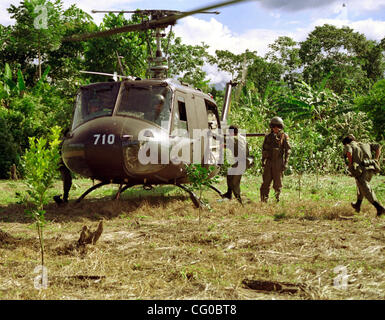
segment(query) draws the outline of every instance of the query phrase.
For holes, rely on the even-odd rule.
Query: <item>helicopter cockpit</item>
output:
[[[171,89],[163,86],[132,86],[124,82],[113,82],[109,83],[101,83],[89,86],[82,87],[77,97],[73,122],[72,129],[73,130],[82,124],[96,118],[114,115],[131,117],[155,123],[165,129],[169,127],[172,94]],[[116,105],[116,111],[114,111]]]
[[[171,105],[170,104],[172,93],[169,88],[162,86],[132,86],[127,83],[123,83],[123,85],[117,106],[116,115],[121,116],[128,116],[153,122],[165,129],[168,129],[170,118]]]
[[[120,83],[114,82],[109,83],[102,83],[84,87],[81,88],[76,100],[75,110],[73,122],[72,129],[73,130],[82,124],[97,117],[108,116],[112,115],[114,108],[117,96],[119,91]]]

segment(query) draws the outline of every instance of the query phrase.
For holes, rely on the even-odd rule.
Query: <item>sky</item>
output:
[[[264,56],[269,50],[268,45],[272,43],[280,36],[288,36],[297,41],[303,41],[315,27],[327,23],[340,27],[348,26],[356,31],[364,34],[369,39],[380,41],[385,35],[385,0],[247,0],[236,4],[216,9],[221,13],[217,15],[205,14],[198,14],[181,19],[173,29],[177,36],[181,37],[184,43],[195,45],[203,42],[209,46],[209,52],[214,53],[217,49],[230,51],[237,54],[244,52],[246,49],[256,51],[260,56]],[[91,10],[124,10],[147,9],[166,9],[184,11],[188,11],[223,2],[219,0],[102,0],[63,0],[65,9],[74,3],[82,9],[91,14]],[[11,4],[18,5],[21,0],[0,0],[0,24],[7,25],[14,23],[6,10]],[[206,65],[205,69],[212,83],[218,83],[230,80],[228,75],[218,72],[212,67]],[[92,14],[96,22],[100,22],[104,14]]]

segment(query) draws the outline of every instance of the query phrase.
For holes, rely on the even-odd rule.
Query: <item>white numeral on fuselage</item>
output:
[[[115,135],[113,134],[105,135],[107,134],[94,134],[95,142],[94,140],[94,145],[97,145],[99,143],[105,145],[103,144],[107,144],[106,143],[111,145],[114,144],[115,140]]]

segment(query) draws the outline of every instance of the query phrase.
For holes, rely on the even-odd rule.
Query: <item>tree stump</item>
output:
[[[93,233],[87,226],[83,226],[78,243],[77,241],[78,246],[84,246],[88,244],[92,244],[94,245],[100,237],[103,231],[103,221],[101,221],[98,226],[96,230]]]

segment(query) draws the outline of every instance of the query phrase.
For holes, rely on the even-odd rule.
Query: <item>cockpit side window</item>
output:
[[[112,115],[116,100],[119,89],[120,83],[116,82],[112,83],[101,83],[99,84],[81,88],[76,101],[74,117],[72,128],[73,129],[86,122],[95,118],[104,116],[108,116]]]
[[[189,137],[188,128],[187,116],[185,99],[181,96],[177,95],[176,99],[176,103],[174,108],[173,115],[172,135],[176,136]]]
[[[127,116],[149,121],[153,122],[166,129],[169,127],[170,116],[170,112],[171,90],[162,86],[152,86],[144,87],[125,85],[122,90],[120,100],[118,104],[116,115],[123,116]]]
[[[219,117],[217,110],[217,108],[214,104],[209,101],[205,100],[206,107],[208,118],[208,126],[210,130],[215,130],[219,128],[220,128],[220,124]]]

